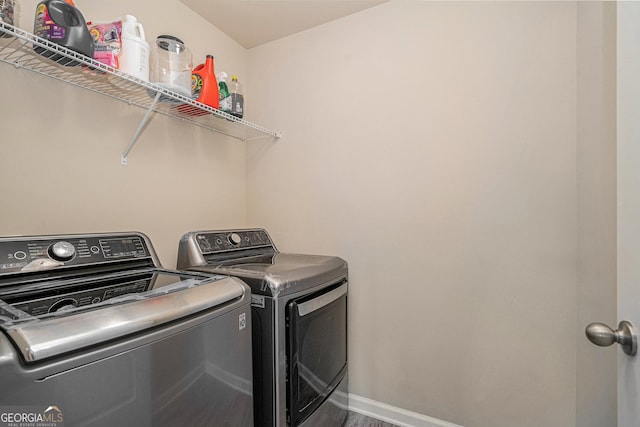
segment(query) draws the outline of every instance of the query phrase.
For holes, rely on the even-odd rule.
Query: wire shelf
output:
[[[151,112],[163,114],[243,141],[265,137],[280,138],[281,134],[205,105],[185,96],[131,76],[105,64],[0,21],[0,61],[86,89],[127,103],[148,111],[122,157],[123,163],[145,124],[151,118]],[[36,53],[36,48],[43,53]]]

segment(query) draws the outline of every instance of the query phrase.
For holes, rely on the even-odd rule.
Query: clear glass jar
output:
[[[193,65],[191,52],[178,37],[166,35],[162,35],[157,38],[151,57],[150,64],[150,82],[185,96],[191,97],[191,77]]]

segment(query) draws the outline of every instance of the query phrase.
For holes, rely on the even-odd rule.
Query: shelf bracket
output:
[[[122,155],[121,162],[122,166],[127,164],[127,157],[129,153],[135,144],[141,133],[144,128],[151,118],[151,114],[160,98],[162,92],[158,91],[155,96],[145,115],[140,123],[129,144]]]

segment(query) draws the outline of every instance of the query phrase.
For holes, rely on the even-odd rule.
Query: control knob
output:
[[[76,251],[74,246],[70,243],[65,241],[59,241],[49,247],[49,256],[53,259],[59,261],[68,261],[72,259],[75,255]]]
[[[240,235],[236,233],[232,233],[228,235],[228,240],[232,245],[236,246],[240,244],[242,240]]]

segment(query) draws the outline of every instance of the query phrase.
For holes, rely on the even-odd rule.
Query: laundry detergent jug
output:
[[[150,49],[149,45],[145,39],[144,31],[141,23],[137,21],[136,17],[131,15],[125,15],[122,21],[122,47],[119,59],[119,69],[124,72],[143,81],[149,81],[149,63]]]
[[[192,98],[201,103],[216,109],[219,109],[219,97],[218,86],[214,70],[214,57],[208,54],[204,64],[200,64],[193,69],[191,79],[191,88]],[[208,112],[192,106],[188,104],[178,106],[178,111],[182,113],[194,116],[199,116],[208,114]]]
[[[207,55],[205,63],[197,66],[192,72],[192,96],[199,102],[217,109],[219,108],[219,91],[214,69],[214,57],[211,55]]]
[[[74,5],[73,0],[42,0],[36,7],[34,23],[34,34],[41,38],[60,45],[90,58],[94,56],[94,45],[83,15]],[[79,62],[38,46],[33,47],[36,52],[65,66],[78,66]]]

